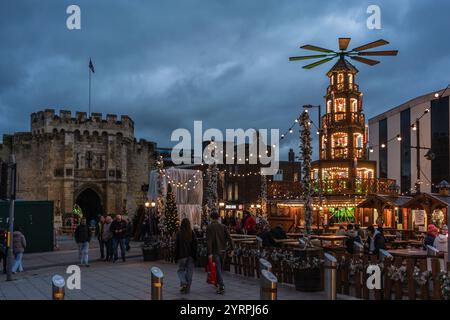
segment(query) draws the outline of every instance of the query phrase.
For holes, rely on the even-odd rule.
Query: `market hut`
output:
[[[408,209],[403,208],[404,204],[411,200],[413,197],[403,196],[398,196],[373,194],[367,197],[367,199],[358,205],[358,219],[363,227],[375,224],[383,224],[383,227],[397,229],[408,229]]]
[[[439,228],[448,223],[447,219],[450,203],[450,199],[449,190],[450,186],[448,182],[442,181],[437,187],[440,193],[422,193],[415,195],[413,199],[404,204],[404,208],[410,209],[412,218],[411,225],[413,229],[417,229],[420,231],[425,231],[428,224],[434,224]]]

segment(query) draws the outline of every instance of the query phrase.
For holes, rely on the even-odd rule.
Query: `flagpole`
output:
[[[89,68],[89,112],[88,116],[90,119],[91,113],[91,69],[89,66],[88,70]]]

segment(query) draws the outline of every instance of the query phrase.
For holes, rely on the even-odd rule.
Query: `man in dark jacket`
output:
[[[120,245],[121,256],[124,263],[126,261],[125,256],[125,239],[127,231],[127,225],[125,221],[123,220],[121,215],[117,215],[115,219],[112,223],[110,229],[112,233],[113,237],[113,253],[114,255],[113,262],[116,262],[118,259],[118,246]]]
[[[132,224],[129,218],[124,218],[124,220],[126,223],[126,229],[125,242],[125,246],[127,253],[130,249],[130,241],[132,236],[133,230]]]
[[[95,232],[95,234],[98,240],[99,244],[100,251],[101,257],[100,259],[103,260],[105,259],[105,243],[103,240],[103,228],[105,221],[105,217],[103,216],[99,216],[99,221],[96,225]]]
[[[233,250],[233,242],[226,226],[218,222],[219,215],[216,211],[212,211],[210,215],[212,222],[208,226],[206,232],[206,236],[208,257],[211,259],[212,258],[216,265],[217,273],[217,281],[219,285],[217,292],[219,294],[224,294],[224,283],[222,273],[222,257],[225,253],[227,248],[227,242]]]
[[[369,254],[378,255],[380,249],[386,249],[385,244],[385,240],[384,236],[382,232],[380,232],[381,228],[380,228],[376,230],[372,225],[368,227],[367,226],[368,237],[367,241],[368,245],[368,250]]]
[[[91,232],[89,227],[86,223],[86,218],[82,218],[80,223],[77,227],[74,234],[75,240],[78,245],[79,250],[79,254],[80,264],[89,267],[88,255],[89,249],[89,243],[91,239]]]

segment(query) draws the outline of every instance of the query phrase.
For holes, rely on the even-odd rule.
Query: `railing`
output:
[[[269,181],[267,187],[267,194],[269,199],[290,199],[288,198],[294,199],[301,196],[302,191],[301,184],[298,180],[297,182],[291,181]]]
[[[352,112],[348,113],[344,112],[339,112],[335,113],[330,113],[323,116],[323,123],[324,127],[331,127],[335,125],[352,125],[352,124],[360,126],[364,126],[365,124],[365,118],[364,114],[356,112]]]
[[[391,186],[397,182],[393,179],[385,179],[381,178],[377,179],[369,179],[357,178],[353,179],[347,178],[341,178],[337,179],[323,179],[321,183],[321,190],[322,195],[331,195],[354,194],[358,195],[377,194],[395,195],[398,191],[392,190]],[[295,182],[291,181],[269,181],[267,188],[267,194],[269,199],[296,199],[301,197],[302,191],[301,183],[299,181]],[[319,193],[319,182],[317,179],[312,181],[313,193],[316,197]]]
[[[359,194],[363,195],[370,194],[396,194],[396,191],[390,188],[394,183],[395,185],[395,180],[391,179],[366,179],[358,178],[354,179],[346,178],[341,178],[337,179],[323,179],[320,185],[318,180],[313,181],[313,189],[314,193],[318,194],[320,189],[323,195],[351,194]],[[319,185],[321,188],[319,189]]]

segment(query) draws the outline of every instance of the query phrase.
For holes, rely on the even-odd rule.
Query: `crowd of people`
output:
[[[121,215],[116,215],[114,219],[108,215],[106,216],[100,216],[96,225],[92,228],[87,223],[86,218],[82,218],[74,233],[74,237],[79,249],[79,257],[80,265],[83,266],[89,267],[89,246],[93,235],[99,243],[100,255],[101,260],[115,263],[118,259],[118,253],[119,247],[122,261],[126,262],[126,252],[130,250],[130,241],[132,234],[132,225],[128,218]]]

